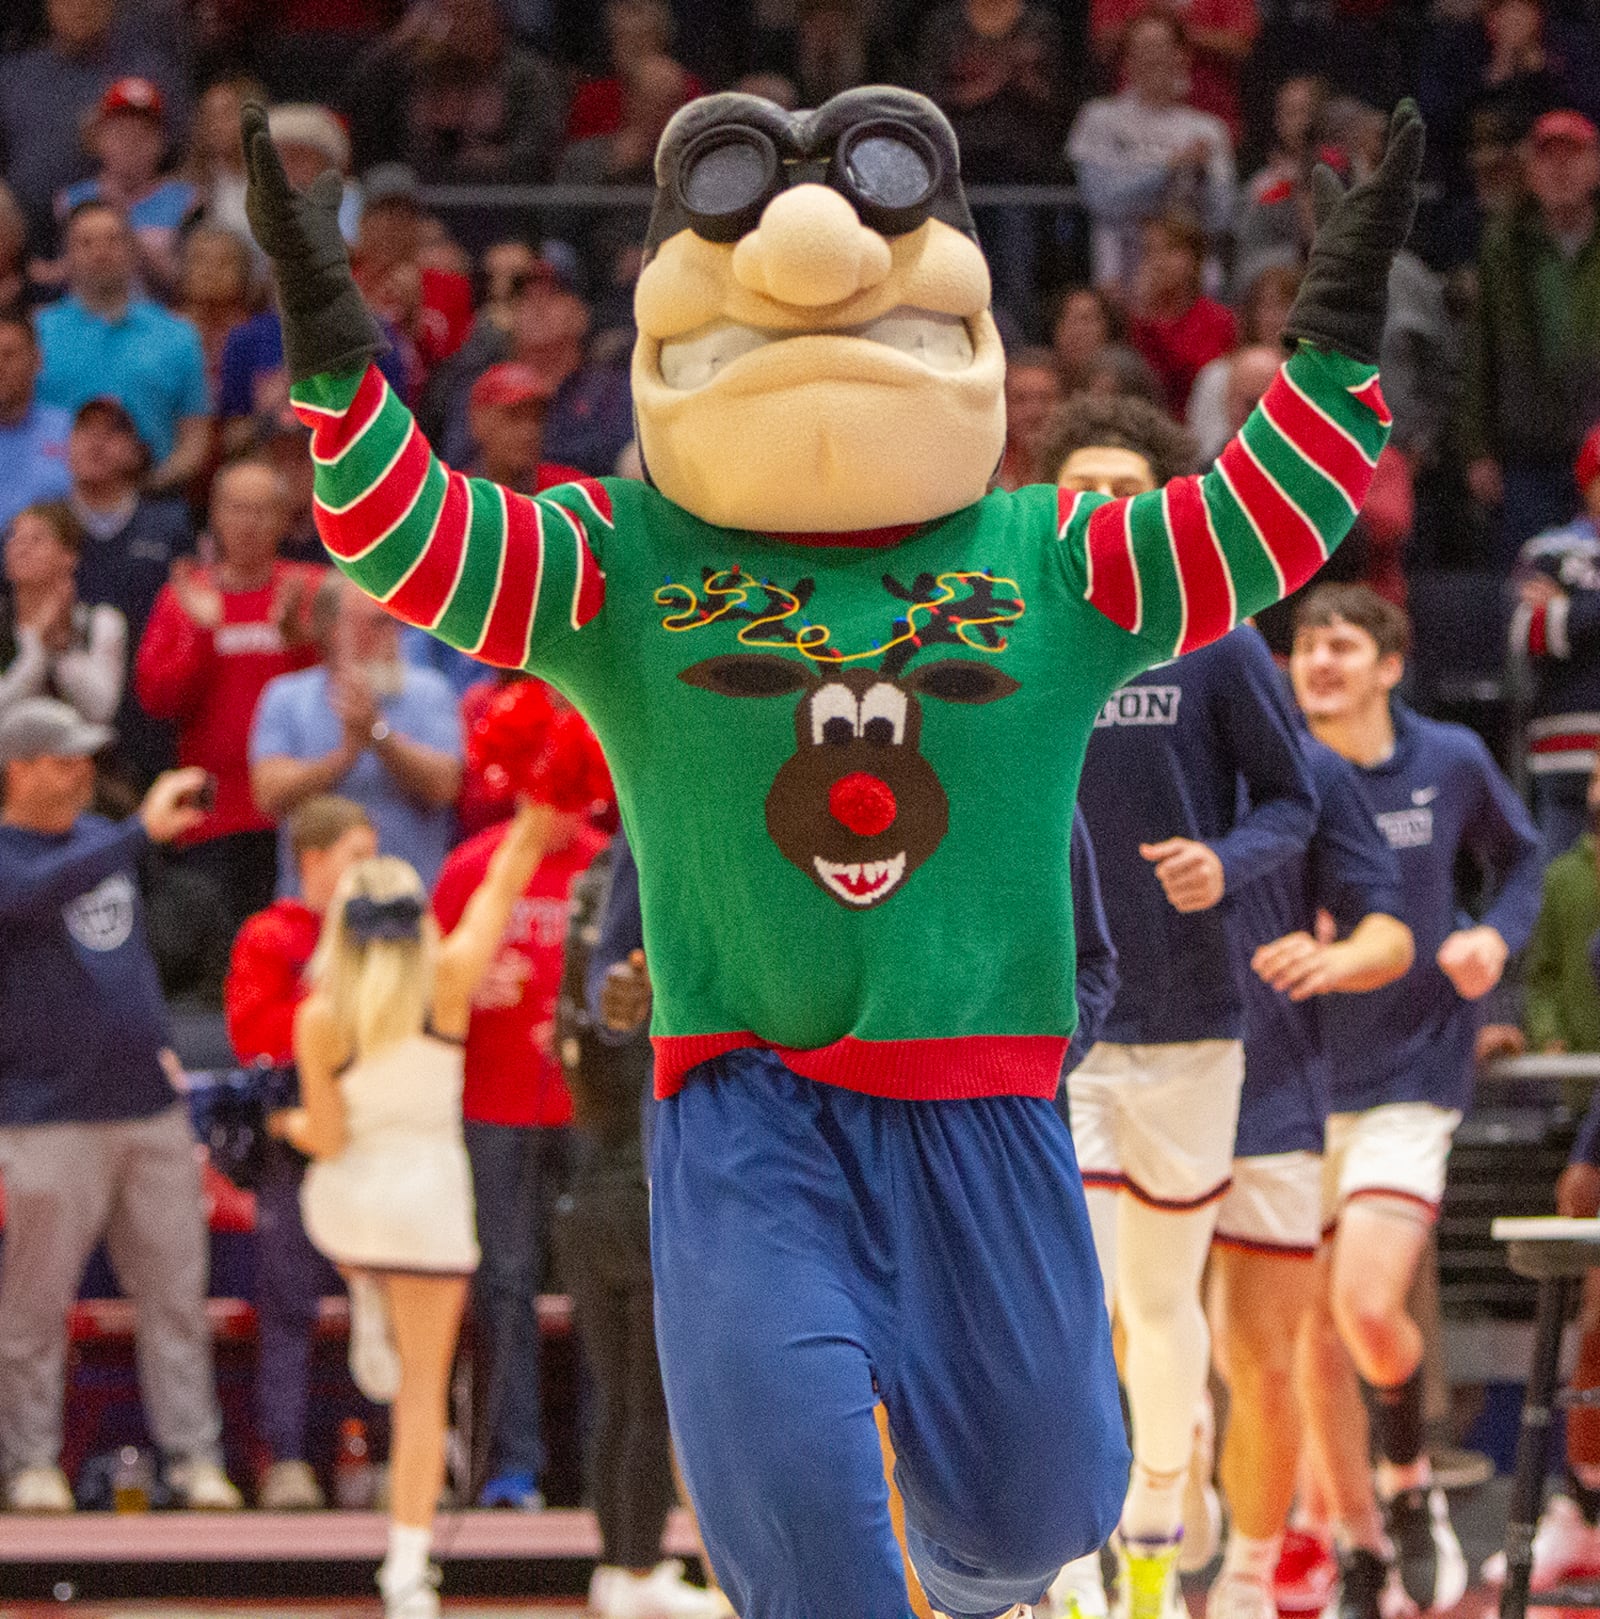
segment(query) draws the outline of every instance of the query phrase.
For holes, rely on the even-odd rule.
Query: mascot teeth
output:
[[[973,362],[973,343],[966,323],[961,317],[901,306],[862,326],[795,331],[764,330],[735,322],[720,321],[687,336],[662,341],[659,362],[661,378],[672,389],[690,391],[707,385],[729,364],[751,352],[789,337],[822,335],[859,338],[905,353],[936,372],[951,373],[966,369]]]
[[[819,856],[814,857],[815,868],[829,890],[852,905],[868,906],[884,898],[897,887],[905,876],[907,861],[905,852],[901,852],[889,860],[863,863],[841,863],[828,861]]]

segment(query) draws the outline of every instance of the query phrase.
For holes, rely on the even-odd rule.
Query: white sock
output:
[[[378,1576],[380,1586],[386,1590],[405,1590],[422,1584],[426,1574],[431,1541],[431,1529],[411,1526],[391,1521],[389,1525],[387,1554]]]
[[[1121,1519],[1121,1532],[1124,1539],[1147,1541],[1167,1541],[1179,1533],[1182,1521],[1182,1497],[1187,1475],[1187,1469],[1171,1473],[1156,1473],[1135,1462],[1129,1491]]]
[[[1380,1459],[1377,1464],[1375,1481],[1379,1498],[1387,1503],[1409,1489],[1428,1487],[1432,1482],[1431,1463],[1425,1451],[1415,1461],[1403,1465]]]
[[[1281,1551],[1282,1536],[1258,1540],[1235,1531],[1228,1535],[1221,1572],[1222,1578],[1231,1575],[1270,1585],[1273,1580]]]

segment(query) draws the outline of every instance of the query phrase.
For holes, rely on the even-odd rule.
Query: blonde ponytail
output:
[[[357,863],[342,877],[331,902],[309,970],[310,981],[327,1000],[347,1048],[357,1060],[423,1031],[431,1003],[438,935],[418,873],[403,860],[382,856]],[[414,935],[406,937],[363,937],[350,924],[345,910],[353,899],[384,904],[413,899],[421,912]]]

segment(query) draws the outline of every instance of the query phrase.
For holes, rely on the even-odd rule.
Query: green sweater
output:
[[[646,943],[654,974],[658,1091],[668,1095],[692,1066],[739,1046],[768,1045],[806,1076],[885,1096],[1051,1095],[1076,1018],[1067,845],[1086,740],[1107,697],[1132,674],[1214,639],[1309,576],[1352,523],[1388,429],[1372,367],[1304,347],[1211,473],[1119,503],[1040,486],[998,493],[913,532],[850,536],[828,545],[711,527],[638,482],[588,479],[528,499],[444,469],[378,373],[320,377],[295,388],[296,409],[313,428],[318,526],[338,564],[397,615],[490,662],[547,677],[584,713],[604,743],[641,873]]]
[[[1600,1052],[1600,994],[1590,962],[1589,945],[1600,926],[1600,880],[1596,870],[1596,838],[1586,833],[1575,846],[1551,862],[1545,874],[1542,905],[1525,960],[1525,1027],[1530,1046],[1537,1051],[1559,1041],[1570,1052]]]

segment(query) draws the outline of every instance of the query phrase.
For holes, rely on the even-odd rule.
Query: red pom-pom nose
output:
[[[874,836],[888,829],[897,817],[897,802],[892,789],[881,778],[862,772],[854,772],[835,782],[829,790],[829,809],[833,817],[853,833],[865,837]]]

